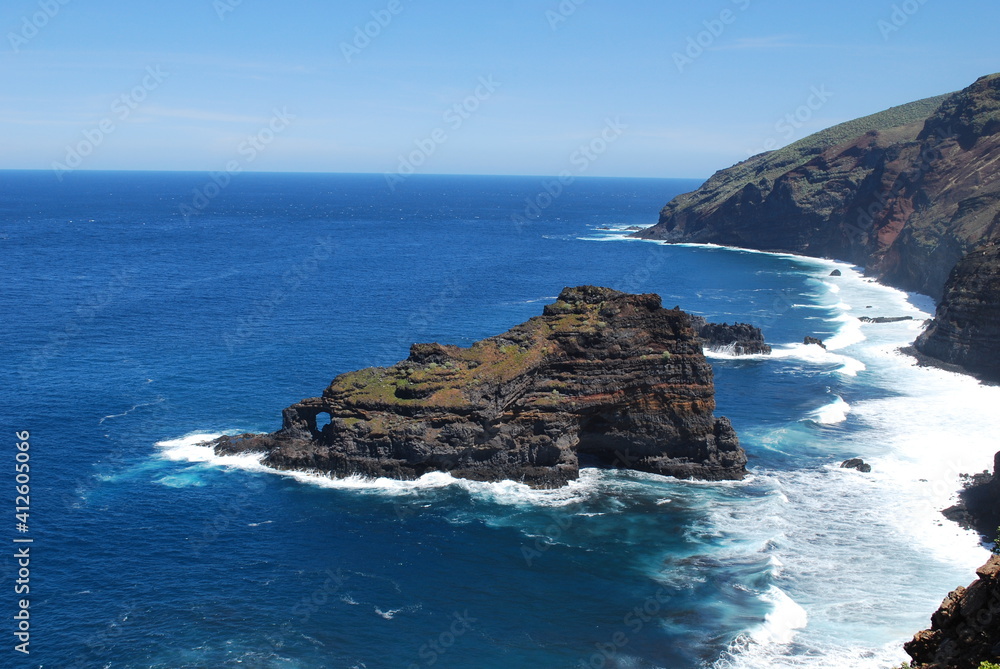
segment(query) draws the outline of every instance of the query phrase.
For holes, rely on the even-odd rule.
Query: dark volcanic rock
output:
[[[743,323],[735,323],[731,325],[724,323],[709,323],[703,317],[692,316],[692,325],[702,338],[705,347],[714,350],[731,352],[735,355],[770,355],[773,349],[764,341],[764,336],[760,329],[752,325]]]
[[[995,454],[993,474],[986,472],[970,477],[966,486],[959,494],[959,503],[945,510],[944,514],[950,519],[978,532],[988,541],[992,542],[1000,533],[1000,482],[1000,451]]]
[[[914,345],[918,351],[948,363],[955,364],[987,380],[1000,382],[1000,245],[990,243],[967,254],[952,272],[945,289],[945,295],[938,307],[936,315],[930,326],[916,341]]]
[[[860,317],[859,320],[865,323],[871,323],[875,324],[899,322],[913,320],[913,316],[902,316],[900,317]]]
[[[840,259],[864,266],[867,273],[898,287],[940,297],[951,268],[966,252],[1000,232],[1000,170],[987,168],[1000,149],[1000,75],[990,75],[957,93],[913,103],[823,131],[777,151],[760,154],[716,174],[696,191],[677,197],[662,210],[659,223],[635,236],[669,241],[709,243]]]
[[[838,277],[842,276],[842,272],[838,269],[834,269],[829,276],[834,277]]]
[[[983,258],[969,252],[1000,237],[1000,171],[991,167],[1000,149],[1000,73],[982,77],[963,91],[912,103],[827,129],[779,150],[760,154],[716,174],[697,190],[677,197],[663,208],[658,225],[636,233],[637,237],[675,242],[709,243],[840,259],[864,266],[866,273],[892,286],[932,295],[947,309],[917,349],[927,355],[989,379],[1000,379],[1000,292],[995,289],[996,248],[989,247]],[[964,256],[968,257],[957,277],[951,271]]]
[[[586,285],[564,290],[542,315],[468,348],[416,343],[408,359],[390,368],[371,368],[339,375],[319,398],[306,399],[283,410],[282,428],[273,434],[223,437],[213,442],[217,453],[263,452],[265,463],[275,468],[412,479],[434,470],[476,480],[517,480],[538,487],[558,486],[577,477],[580,464],[626,468],[683,478],[740,479],[745,475],[746,456],[727,418],[716,418],[713,375],[689,316],[684,311],[663,309],[658,295],[632,295]],[[316,417],[327,414],[331,421],[320,429]]]
[[[996,662],[1000,659],[1000,556],[994,556],[977,571],[978,579],[967,588],[960,587],[948,595],[931,618],[931,628],[917,633],[912,641],[905,644],[904,649],[913,659],[912,667],[916,669],[978,669],[983,661]]]
[[[821,339],[810,336],[806,336],[802,342],[806,345],[817,345],[826,350],[826,346]]]
[[[866,473],[870,473],[872,470],[871,466],[859,458],[854,458],[843,461],[840,466],[841,468],[854,469],[860,472]]]

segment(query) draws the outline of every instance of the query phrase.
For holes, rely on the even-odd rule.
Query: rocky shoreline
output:
[[[888,285],[933,296],[938,304],[935,316],[907,352],[923,363],[971,375],[987,383],[1000,383],[1000,174],[991,166],[1000,147],[1000,75],[993,74],[956,93],[905,105],[823,131],[779,150],[755,156],[715,175],[696,191],[675,198],[663,208],[658,224],[634,236],[671,242],[705,243],[844,260],[864,267],[867,274]],[[933,617],[931,627],[905,646],[918,669],[979,669],[981,661],[1000,661],[1000,558],[996,557],[979,570],[979,581],[948,596]],[[972,477],[958,504],[944,514],[992,541],[1000,523],[1000,452],[993,471]],[[861,318],[869,324],[894,322],[900,317]],[[807,337],[805,343],[823,344]]]
[[[914,342],[914,347],[922,353],[946,363],[958,366],[963,370],[990,382],[1000,382],[1000,281],[1000,247],[993,241],[968,253],[954,268],[945,287],[945,297],[939,305],[934,320],[923,334]]]
[[[1000,254],[995,243],[1000,237],[1000,172],[988,168],[1000,147],[1000,73],[981,78],[961,92],[908,104],[823,131],[779,150],[755,156],[715,175],[696,191],[679,196],[665,206],[656,225],[636,233],[636,237],[674,242],[705,243],[839,259],[863,266],[868,274],[888,285],[933,296],[939,303],[938,313],[927,332],[915,345],[923,353],[985,379],[1000,379]]]
[[[947,596],[940,607],[932,616],[931,628],[917,633],[911,642],[905,643],[905,651],[914,659],[910,666],[914,669],[978,669],[983,662],[1000,662],[1000,556],[994,555],[988,562],[977,570],[978,579],[967,587],[959,587]]]
[[[320,397],[303,400],[283,410],[281,429],[271,434],[223,436],[212,444],[217,454],[264,453],[263,463],[277,469],[412,480],[431,471],[447,471],[458,477],[483,481],[515,480],[538,488],[557,487],[578,477],[580,466],[625,468],[682,478],[716,480],[744,478],[747,458],[728,419],[714,416],[714,374],[703,353],[696,320],[678,308],[664,309],[657,294],[632,295],[592,285],[564,289],[555,303],[546,306],[542,315],[468,348],[415,343],[407,359],[392,367],[366,369],[339,375]]]

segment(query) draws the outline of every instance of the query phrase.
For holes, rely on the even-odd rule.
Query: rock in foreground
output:
[[[938,610],[933,615],[931,629],[919,632],[912,641],[905,644],[905,650],[914,660],[911,666],[920,669],[976,669],[984,662],[997,662],[1000,658],[1000,556],[993,556],[984,566],[977,570],[978,580],[966,588],[960,587],[947,596]]]
[[[683,478],[742,479],[747,458],[727,418],[715,418],[714,377],[688,313],[664,309],[657,294],[634,295],[592,286],[564,289],[556,302],[545,307],[544,314],[468,348],[415,343],[408,359],[388,368],[370,368],[337,376],[321,397],[308,399],[284,409],[282,428],[273,434],[223,437],[213,442],[217,453],[263,452],[265,464],[279,469],[316,471],[333,474],[413,479],[432,471],[447,471],[458,477],[484,481],[515,480],[537,487],[555,487],[577,478],[580,466],[618,467]],[[328,415],[329,423],[320,427],[316,418]]]

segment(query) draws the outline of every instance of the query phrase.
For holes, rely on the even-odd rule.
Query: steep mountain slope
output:
[[[969,250],[1000,232],[1000,150],[1000,75],[990,75],[958,93],[906,105],[824,131],[781,150],[757,156],[716,174],[697,191],[677,197],[662,210],[659,223],[635,236],[677,242],[712,243],[836,258],[856,263],[889,284],[940,298],[952,267]]]

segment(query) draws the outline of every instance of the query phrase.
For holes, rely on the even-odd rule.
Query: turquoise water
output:
[[[209,178],[203,174],[76,173],[60,184],[48,173],[0,172],[0,251],[5,272],[0,301],[0,425],[32,434],[32,653],[27,658],[4,648],[4,666],[29,667],[887,667],[904,659],[898,644],[924,626],[942,597],[987,557],[974,538],[939,519],[961,472],[987,469],[995,449],[997,390],[936,370],[918,369],[894,350],[913,339],[931,304],[872,283],[845,265],[796,257],[625,240],[624,227],[654,223],[659,207],[697,181],[580,179],[525,224],[514,219],[545,189],[541,178],[413,177],[392,193],[381,175],[240,175],[198,214],[185,218],[179,208]],[[712,352],[720,414],[730,416],[749,454],[752,476],[743,483],[706,484],[617,471],[586,470],[579,481],[561,491],[537,492],[513,483],[474,484],[435,474],[411,483],[282,475],[265,470],[251,457],[219,459],[197,444],[208,434],[277,428],[282,407],[320,392],[338,372],[401,360],[415,340],[467,344],[537,315],[562,287],[588,283],[662,295],[664,303],[718,320],[756,322],[776,349],[772,357],[734,359]],[[857,315],[915,315],[915,322],[862,326]],[[856,455],[874,464],[870,476],[838,469],[837,463]],[[805,334],[826,339],[829,351],[800,344]],[[12,588],[3,587],[2,606],[14,612]],[[5,557],[4,576],[12,584],[16,565]]]

